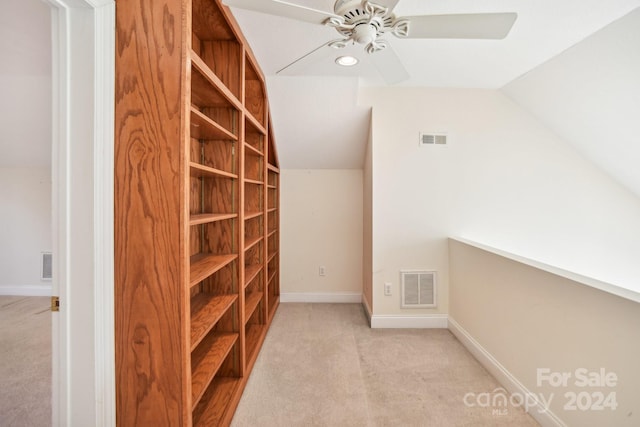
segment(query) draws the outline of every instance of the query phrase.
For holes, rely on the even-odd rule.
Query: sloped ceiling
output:
[[[283,168],[361,168],[370,117],[367,107],[357,105],[357,92],[362,85],[384,85],[375,70],[364,67],[350,71],[331,64],[317,64],[296,77],[277,76],[276,71],[335,36],[334,29],[243,10],[232,9],[266,76],[281,163]],[[640,6],[640,0],[615,0],[604,2],[597,0],[526,0],[515,2],[508,0],[489,0],[481,2],[473,0],[400,0],[395,10],[397,15],[514,11],[519,15],[511,34],[502,41],[437,40],[389,40],[412,77],[401,86],[475,87],[499,88],[550,59]],[[0,166],[46,165],[50,163],[50,8],[43,0],[4,0],[0,23],[0,84]],[[598,141],[602,141],[602,129],[627,132],[627,138],[613,137],[621,147],[628,147],[629,135],[638,134],[631,124],[639,122],[630,116],[632,109],[603,112],[568,93],[561,98],[579,100],[582,108],[568,108],[583,113],[599,111],[597,120],[585,115],[571,121],[561,112],[540,112],[541,108],[527,103],[523,94],[518,102],[531,110],[577,146],[587,140],[586,134],[598,135]],[[621,180],[632,180],[626,184],[637,192],[638,177],[628,172],[635,156],[620,148],[596,143],[593,137],[584,147],[584,153]],[[572,80],[590,68],[594,71],[583,82],[601,79],[596,67],[585,66],[560,75],[555,85],[562,88],[561,80]],[[333,10],[333,0],[287,0],[318,9]],[[516,87],[537,86],[527,77],[504,90],[516,100]],[[573,129],[581,129],[579,134],[559,127],[558,120]],[[556,68],[565,69],[560,61]],[[536,101],[541,105],[552,101]],[[593,150],[597,146],[607,152]]]
[[[0,154],[0,167],[37,167],[50,166],[51,160],[51,29],[50,6],[41,0],[3,0],[0,18],[0,78]]]
[[[301,71],[299,77],[276,76],[277,71],[336,36],[335,29],[244,10],[231,8],[266,75],[281,164],[285,168],[361,168],[362,158],[353,157],[354,151],[363,153],[367,138],[366,130],[355,134],[352,129],[367,129],[368,117],[357,104],[353,94],[361,85],[376,86],[386,85],[365,60],[352,69],[339,68],[330,57]],[[579,42],[640,5],[640,0],[616,0],[604,2],[597,0],[526,0],[515,2],[508,0],[491,0],[480,2],[473,0],[400,0],[395,10],[396,15],[409,15],[513,11],[519,15],[510,35],[504,40],[401,40],[387,37],[411,76],[402,86],[499,88]],[[287,0],[294,3],[317,9],[332,11],[334,0]],[[328,142],[326,129],[349,129],[343,133],[334,132]]]
[[[520,105],[532,112],[558,134],[577,148],[582,154],[640,197],[640,7],[559,55],[505,86],[502,90]]]

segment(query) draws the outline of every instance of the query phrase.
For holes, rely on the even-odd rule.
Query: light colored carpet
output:
[[[370,329],[360,304],[281,304],[263,346],[235,415],[232,426],[431,426],[538,426],[535,420],[518,407],[509,407],[498,416],[491,407],[469,407],[463,402],[466,393],[492,393],[501,386],[473,357],[447,329]]]
[[[51,322],[50,301],[49,297],[32,297],[0,296],[0,427],[44,427],[51,426]]]

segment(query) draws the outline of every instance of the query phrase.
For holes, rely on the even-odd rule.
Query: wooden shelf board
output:
[[[202,165],[194,162],[190,162],[190,172],[191,176],[197,177],[201,177],[208,176],[213,177],[230,178],[237,179],[239,175],[217,169]]]
[[[257,355],[257,351],[260,346],[260,344],[264,337],[263,336],[266,330],[266,325],[262,324],[246,324],[245,340],[246,346],[247,361],[254,361]]]
[[[190,286],[194,286],[204,279],[222,268],[237,258],[236,254],[221,255],[203,254],[198,254],[190,257]]]
[[[280,172],[279,168],[269,163],[267,165],[268,169],[274,172],[278,173]]]
[[[251,292],[246,295],[245,300],[245,322],[247,322],[253,314],[263,297],[263,292]]]
[[[232,140],[237,141],[238,137],[196,109],[195,107],[191,106],[191,136],[197,139],[216,140]]]
[[[190,216],[189,223],[191,226],[195,225],[220,221],[228,219],[237,218],[238,214],[234,213],[204,213],[202,214],[191,214]]]
[[[245,239],[245,248],[244,246],[245,251],[249,249],[254,246],[264,238],[261,236],[260,236],[253,238],[249,238]]]
[[[268,233],[268,236],[266,237],[271,237],[279,230],[276,228],[272,230],[271,229]]]
[[[212,333],[208,335],[192,353],[191,361],[192,375],[192,408],[195,408],[203,394],[223,362],[238,339],[238,333]]]
[[[257,276],[262,269],[262,264],[253,264],[245,266],[245,287],[249,285],[253,279]]]
[[[246,151],[247,149],[249,153],[247,154],[252,154],[258,156],[264,156],[264,153],[251,145],[245,142],[244,144]]]
[[[278,210],[277,208],[268,208],[268,213],[274,212]]]
[[[268,280],[268,284],[270,284],[273,280],[277,273],[277,270],[273,270],[275,271],[271,274],[270,275]]]
[[[192,67],[198,70],[198,71],[224,98],[238,110],[243,110],[244,108],[242,104],[235,96],[195,52],[191,51],[191,61]]]
[[[267,133],[266,129],[253,115],[250,111],[246,110],[246,114],[245,115],[246,119],[250,122],[249,124],[256,130],[263,135],[267,135]]]
[[[245,212],[244,219],[246,220],[261,216],[262,214],[263,216],[263,211],[255,211],[251,212]]]
[[[276,249],[275,251],[269,252],[267,260],[267,263],[271,261],[278,252]]]
[[[237,389],[242,384],[242,378],[226,377],[215,377],[193,411],[193,425],[207,427],[221,425],[227,411]]]
[[[275,189],[273,190],[277,189],[277,186],[269,184],[267,186],[268,189]]]
[[[247,183],[258,185],[263,185],[265,184],[261,181],[256,180],[248,179],[245,178],[244,182]]]
[[[207,334],[222,316],[237,299],[237,295],[215,295],[204,293],[200,293],[191,299],[191,319],[190,334],[191,350],[193,350]]]

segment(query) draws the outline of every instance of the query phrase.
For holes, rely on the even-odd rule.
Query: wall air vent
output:
[[[41,263],[41,280],[52,280],[52,252],[42,252]]]
[[[420,146],[441,145],[447,145],[447,137],[446,133],[420,133],[419,144]]]
[[[436,271],[412,270],[402,270],[401,275],[402,301],[402,308],[433,308],[437,306],[437,292]]]

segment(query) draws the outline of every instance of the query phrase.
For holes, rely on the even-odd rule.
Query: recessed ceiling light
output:
[[[356,65],[359,62],[358,59],[352,56],[339,56],[335,61],[337,64],[343,66],[348,67]]]

